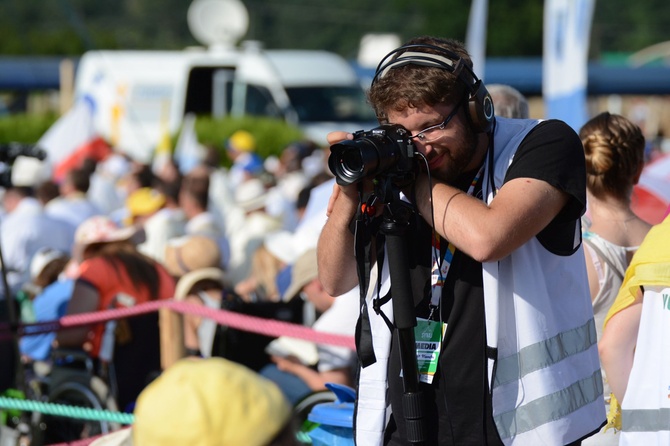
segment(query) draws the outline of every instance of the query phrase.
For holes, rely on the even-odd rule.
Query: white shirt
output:
[[[77,194],[67,197],[58,197],[48,202],[45,207],[46,214],[54,218],[67,222],[76,229],[82,222],[93,216],[102,214],[99,208],[95,205],[83,194]]]
[[[317,331],[335,334],[354,336],[355,332],[355,328],[360,311],[359,294],[359,288],[355,287],[354,289],[336,298],[332,306],[319,317],[311,327]],[[323,372],[346,367],[355,367],[356,363],[356,355],[354,351],[346,347],[335,346],[331,345],[319,344],[317,348],[319,358],[318,367],[319,372]]]
[[[240,227],[230,239],[230,261],[227,275],[233,284],[235,284],[247,278],[251,269],[251,261],[256,250],[263,242],[264,236],[269,233],[280,229],[282,223],[276,218],[272,217],[264,212],[260,211],[249,214],[246,218],[242,227]]]
[[[30,197],[22,199],[14,210],[3,217],[0,229],[0,240],[4,262],[7,267],[7,278],[12,292],[18,290],[23,283],[29,280],[29,266],[33,256],[40,248],[48,247],[70,253],[74,239],[74,232],[71,226],[65,222],[54,218],[47,215],[38,201]],[[4,295],[4,289],[1,289],[0,294]]]
[[[306,176],[301,172],[292,172],[279,179],[278,185],[268,190],[268,197],[266,207],[268,214],[282,219],[283,229],[294,231],[298,223],[298,218],[296,204],[299,193],[306,186],[308,181]]]
[[[162,263],[165,259],[165,251],[168,240],[185,235],[186,217],[181,209],[162,208],[144,222],[143,228],[146,237],[144,242],[138,245],[138,250],[144,254]]]

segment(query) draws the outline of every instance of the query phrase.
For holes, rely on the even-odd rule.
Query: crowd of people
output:
[[[336,181],[325,166],[328,151],[306,142],[292,143],[273,164],[257,155],[254,135],[240,129],[225,144],[233,166],[223,169],[215,151],[184,173],[174,162],[145,166],[121,155],[71,168],[58,182],[14,186],[4,191],[1,242],[8,283],[23,322],[29,323],[169,298],[215,309],[266,303],[302,302],[311,312],[303,311],[303,323],[323,332],[355,336],[357,350],[278,338],[267,346],[268,361],[255,372],[226,360],[208,359],[216,355],[217,323],[207,318],[190,314],[160,326],[178,341],[165,373],[147,388],[145,378],[125,396],[124,403],[138,399],[136,425],[121,435],[137,440],[163,434],[150,424],[176,418],[164,402],[171,394],[191,405],[194,392],[207,396],[194,407],[188,426],[201,426],[204,412],[240,416],[234,409],[218,411],[212,399],[234,390],[246,412],[245,397],[267,409],[254,414],[259,430],[244,430],[248,444],[267,444],[291,429],[286,408],[331,382],[357,387],[355,437],[358,444],[597,445],[634,444],[641,439],[670,438],[667,423],[653,423],[645,410],[667,411],[667,398],[650,397],[648,391],[666,392],[669,366],[650,372],[649,362],[664,357],[665,312],[651,311],[652,305],[669,310],[668,219],[654,228],[631,210],[631,197],[645,165],[645,138],[640,128],[620,114],[600,113],[576,132],[562,121],[530,119],[527,98],[509,86],[485,86],[473,71],[471,59],[461,43],[448,39],[421,36],[392,51],[381,61],[367,96],[381,123],[404,126],[415,148],[418,166],[409,177],[365,176],[353,182]],[[22,362],[46,361],[52,348],[82,348],[99,363],[111,362],[115,344],[139,341],[135,327],[123,320],[21,338]],[[379,229],[405,216],[403,272],[387,244],[395,233]],[[230,420],[217,420],[220,430],[181,429],[189,434],[237,439]],[[351,141],[355,136],[342,131],[328,134],[329,144]],[[249,384],[249,389],[207,378],[211,373]]]
[[[4,191],[1,239],[4,264],[11,296],[16,296],[18,314],[23,324],[56,320],[65,315],[83,314],[118,308],[128,308],[147,301],[173,299],[217,309],[243,304],[248,308],[261,304],[293,305],[303,310],[298,319],[323,331],[353,336],[357,311],[338,316],[330,307],[346,308],[344,299],[333,305],[334,298],[308,284],[316,279],[316,270],[301,267],[300,258],[312,253],[308,262],[316,266],[314,247],[325,218],[325,204],[309,200],[312,190],[333,179],[327,172],[324,150],[309,142],[295,141],[272,163],[256,154],[256,140],[250,132],[239,129],[225,143],[232,166],[224,169],[214,151],[185,171],[173,161],[152,165],[137,163],[127,156],[112,153],[97,162],[86,158],[58,178],[35,184],[15,184]],[[103,368],[119,359],[113,356],[121,344],[151,344],[147,330],[128,323],[131,319],[24,336],[18,341],[22,363],[29,368],[34,362],[49,362],[54,349],[82,349]],[[184,356],[207,357],[218,355],[214,348],[217,324],[210,319],[187,314],[161,325],[162,334],[174,342],[170,361],[161,361],[158,345],[138,358],[142,364],[122,375],[123,366],[115,368],[119,391],[131,387],[125,395],[119,395],[121,409],[131,404],[148,381],[146,377]],[[273,375],[279,383],[285,383],[288,376],[294,378],[291,385],[280,385],[292,402],[314,390],[324,390],[329,379],[353,386],[355,355],[351,349],[318,347],[324,360],[304,366],[315,373],[309,376],[295,366],[287,372],[292,357],[266,354],[262,359],[283,371],[283,378]],[[110,207],[110,196],[121,206]],[[3,387],[14,377],[6,376]]]

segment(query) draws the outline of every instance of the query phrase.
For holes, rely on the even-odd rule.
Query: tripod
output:
[[[379,229],[385,236],[391,281],[394,319],[398,341],[401,367],[403,372],[403,394],[402,403],[405,420],[408,442],[415,444],[421,444],[425,442],[426,434],[424,415],[424,398],[423,393],[419,388],[419,380],[414,329],[417,324],[410,279],[406,235],[411,219],[414,215],[414,211],[411,205],[401,200],[399,187],[391,181],[386,181],[385,190],[382,194],[385,205],[383,219]]]
[[[2,360],[13,364],[14,378],[7,383],[0,383],[0,393],[4,390],[1,387],[8,385],[18,390],[21,394],[26,395],[27,393],[24,367],[21,361],[19,342],[20,337],[17,331],[19,319],[15,305],[15,300],[7,280],[7,270],[0,243],[0,277],[4,290],[4,299],[6,306],[6,321],[4,316],[2,316],[3,311],[0,311],[0,322],[6,322],[8,323],[11,334],[11,346],[3,345],[0,351],[5,356]],[[16,432],[18,437],[25,438],[29,434],[30,424],[27,414],[23,411],[18,419]]]

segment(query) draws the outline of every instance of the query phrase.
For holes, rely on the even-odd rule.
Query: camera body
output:
[[[415,161],[415,148],[409,132],[403,127],[399,125],[384,124],[368,131],[355,131],[353,140],[346,140],[331,146],[331,151],[328,161],[329,168],[336,178],[336,182],[341,185],[348,185],[357,183],[367,178],[372,179],[385,177],[397,184],[404,184],[414,179],[416,174]]]
[[[47,155],[44,150],[32,144],[27,144],[15,142],[11,142],[6,144],[0,144],[0,162],[11,164],[20,156],[37,158],[39,160],[45,160]]]

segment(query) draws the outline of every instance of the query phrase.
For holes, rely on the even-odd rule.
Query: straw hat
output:
[[[180,277],[176,285],[174,298],[177,300],[183,300],[190,294],[190,290],[199,282],[205,280],[210,280],[218,282],[223,286],[225,282],[225,273],[220,268],[212,267],[195,270],[187,273]]]
[[[302,291],[302,288],[313,280],[318,277],[317,258],[316,249],[309,249],[298,258],[292,266],[291,271],[291,281],[286,291],[283,296],[283,300],[287,301],[291,299]]]
[[[220,267],[221,263],[221,254],[219,246],[214,239],[200,235],[188,235],[171,239],[166,246],[164,265],[170,274],[176,277],[180,277],[189,272],[204,268],[215,267]]]

